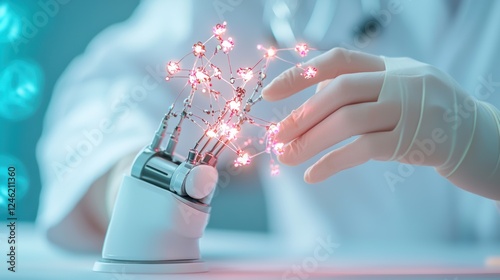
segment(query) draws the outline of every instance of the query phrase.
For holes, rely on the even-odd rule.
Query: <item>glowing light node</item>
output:
[[[273,47],[269,47],[271,48],[267,49],[265,57],[271,58],[275,56],[276,56],[277,50]]]
[[[213,72],[213,76],[219,79],[223,78],[222,77],[222,72],[220,68],[219,68],[215,65],[211,64],[211,65]]]
[[[275,155],[282,155],[284,151],[284,143],[278,142],[273,145],[272,149]]]
[[[297,44],[295,47],[295,51],[302,57],[308,56],[307,55],[310,49],[307,44],[303,43],[304,44]]]
[[[198,82],[198,81],[194,72],[191,72],[189,76],[189,80],[188,80],[191,85],[194,86],[199,83]]]
[[[221,135],[226,135],[228,132],[230,128],[228,124],[224,123],[222,123],[219,127],[219,131]]]
[[[224,53],[228,53],[229,51],[233,50],[234,46],[234,42],[232,38],[230,37],[227,39],[222,41],[220,45],[222,50]]]
[[[193,54],[198,57],[203,57],[206,51],[205,45],[201,42],[197,42],[197,43],[193,45]]]
[[[197,69],[190,72],[189,79],[189,83],[194,86],[195,86],[198,84],[210,82],[211,80],[210,76],[209,76],[203,68],[199,67]]]
[[[220,40],[222,36],[226,31],[226,27],[227,23],[225,22],[221,23],[223,24],[215,24],[217,25],[213,27],[213,33],[216,38]]]
[[[249,81],[250,80],[253,78],[253,74],[252,69],[247,67],[248,68],[240,68],[237,70],[237,74],[245,81]]]
[[[246,165],[250,164],[251,160],[249,155],[248,153],[244,153],[240,151],[239,150],[238,156],[235,160],[234,162],[234,166],[237,167]]]
[[[317,73],[317,69],[315,67],[309,66],[300,74],[306,79],[314,78]]]
[[[231,127],[228,131],[226,137],[227,135],[227,138],[231,140],[235,139],[238,132],[239,132],[238,128],[234,127]]]
[[[233,100],[229,102],[229,108],[234,111],[239,111],[241,106],[241,102],[234,100]]]
[[[211,129],[206,132],[206,136],[210,137],[208,138],[213,138],[217,136],[217,132],[216,134],[215,130]]]
[[[179,63],[174,61],[169,61],[167,65],[167,72],[171,75],[173,75],[179,72],[180,71],[180,67]]]
[[[272,136],[276,135],[279,131],[279,125],[271,124],[273,125],[270,125],[268,129],[268,133],[272,135]]]

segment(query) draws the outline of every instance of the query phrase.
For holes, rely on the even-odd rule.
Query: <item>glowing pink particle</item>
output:
[[[229,51],[233,50],[234,46],[234,42],[232,38],[230,37],[227,39],[222,41],[220,45],[224,53],[228,53]]]
[[[222,123],[219,127],[220,132],[224,134],[227,133],[228,129],[229,131],[230,126],[226,123]]]
[[[279,131],[279,125],[271,124],[273,125],[270,125],[268,129],[268,133],[272,136],[276,135]]]
[[[221,135],[225,135],[228,131],[230,128],[228,124],[224,123],[223,123],[219,126],[219,130]]]
[[[269,57],[270,58],[275,56],[277,52],[275,48],[273,47],[269,47],[271,48],[267,49],[265,57]]]
[[[225,21],[221,24],[216,24],[215,28],[214,26],[213,29],[213,33],[216,38],[220,40],[222,35],[226,32],[226,27],[227,23]]]
[[[237,167],[246,165],[250,164],[251,160],[250,159],[250,155],[249,157],[248,153],[244,153],[240,151],[238,153],[238,157],[236,158],[234,162],[234,166]]]
[[[225,123],[222,123],[219,127],[219,131],[220,135],[222,135],[226,136],[229,140],[231,140],[235,139],[237,134],[238,134],[239,130],[237,127],[232,127]]]
[[[201,68],[199,67],[195,70],[191,71],[190,75],[189,76],[189,83],[194,86],[198,84],[209,82],[211,81],[211,80],[210,76]]]
[[[198,80],[196,78],[195,72],[191,72],[189,76],[189,82],[192,86],[196,86],[194,85],[198,84]]]
[[[303,74],[302,72],[301,75],[306,79],[314,78],[317,72],[317,69],[311,66],[309,66],[305,69],[304,70]]]
[[[250,81],[248,80],[252,79],[253,75],[252,69],[247,67],[248,68],[240,68],[237,70],[237,74],[245,81]]]
[[[167,71],[170,75],[173,75],[179,72],[180,71],[180,67],[179,63],[174,61],[169,61],[166,67]]]
[[[223,78],[222,77],[222,73],[221,69],[216,66],[217,65],[211,64],[211,66],[213,70],[213,76],[219,79]]]
[[[271,164],[271,174],[272,176],[276,176],[280,174],[280,170],[279,165],[275,164]]]
[[[235,127],[233,127],[229,129],[227,133],[227,138],[231,140],[235,139],[237,134],[238,134],[239,130]]]
[[[284,143],[278,142],[279,143],[275,143],[272,148],[274,153],[274,154],[278,155],[282,155],[284,151],[283,149],[284,147]]]
[[[229,108],[234,111],[239,111],[240,107],[241,107],[241,103],[239,101],[233,100],[229,102]]]
[[[198,57],[200,57],[204,56],[206,49],[205,50],[205,45],[201,42],[197,42],[197,43],[193,45],[193,54]]]
[[[213,138],[217,136],[217,132],[216,134],[215,130],[211,129],[207,131],[206,134],[209,138]]]
[[[304,44],[298,44],[295,46],[295,50],[301,57],[305,57],[308,53],[310,49],[309,48],[307,44],[303,43]]]

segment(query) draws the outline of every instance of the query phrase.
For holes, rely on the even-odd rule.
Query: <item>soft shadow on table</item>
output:
[[[0,279],[52,280],[59,279],[79,280],[84,279],[131,280],[178,279],[182,280],[201,279],[288,279],[292,280],[305,279],[419,279],[454,280],[477,279],[500,279],[500,267],[486,267],[483,262],[494,252],[499,252],[498,248],[484,247],[452,247],[414,250],[412,258],[400,258],[377,255],[377,252],[360,254],[364,248],[354,249],[350,252],[339,246],[339,252],[326,260],[313,259],[314,253],[293,256],[280,254],[275,245],[276,241],[266,235],[249,233],[208,231],[202,242],[202,253],[210,268],[208,273],[168,275],[150,275],[128,274],[118,271],[111,273],[97,273],[92,271],[93,262],[98,259],[99,255],[81,255],[61,250],[47,243],[31,224],[21,224],[18,230],[17,272],[13,273],[9,272],[5,263],[1,266]],[[4,241],[0,251],[5,253],[6,245]]]

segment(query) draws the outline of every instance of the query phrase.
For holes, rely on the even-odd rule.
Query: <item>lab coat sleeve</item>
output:
[[[150,141],[154,131],[171,97],[167,97],[169,90],[164,81],[164,57],[167,52],[176,55],[177,44],[183,43],[182,33],[188,34],[189,22],[182,23],[189,20],[190,2],[182,3],[148,1],[141,4],[128,21],[108,28],[99,34],[88,46],[84,54],[74,60],[65,71],[57,83],[45,118],[43,132],[37,147],[37,157],[41,172],[42,186],[37,223],[41,230],[46,232],[49,239],[63,246],[73,244],[70,249],[99,250],[104,236],[104,231],[92,230],[92,223],[81,209],[81,202],[91,187],[106,188],[108,174],[115,164],[124,157],[138,151]],[[179,21],[180,27],[170,31],[163,28],[157,28],[158,13]]]

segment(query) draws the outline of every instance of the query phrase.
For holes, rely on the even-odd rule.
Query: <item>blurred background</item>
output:
[[[44,116],[57,80],[71,61],[76,57],[83,53],[89,42],[100,32],[109,26],[127,19],[138,5],[139,0],[77,1],[66,0],[28,1],[0,0],[0,183],[0,218],[6,217],[7,193],[7,168],[11,165],[16,166],[17,194],[17,216],[19,220],[32,221],[36,219],[41,187],[39,170],[35,155],[36,144],[42,132]],[[250,168],[237,175],[237,181],[243,183],[234,188],[223,188],[215,198],[211,221],[209,227],[240,230],[267,231],[266,211],[262,190],[251,185],[246,186],[244,182],[251,182],[248,177],[254,173]],[[223,215],[237,206],[240,210],[237,215]]]

